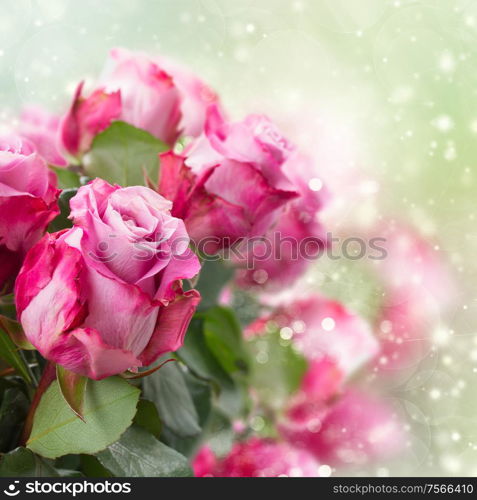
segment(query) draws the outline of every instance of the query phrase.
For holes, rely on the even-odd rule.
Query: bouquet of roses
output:
[[[379,340],[365,321],[339,303],[321,295],[300,293],[284,303],[269,301],[275,292],[291,287],[329,244],[319,216],[330,196],[314,163],[287,140],[267,117],[253,114],[238,122],[229,121],[216,94],[188,70],[166,59],[114,48],[102,73],[89,91],[81,82],[62,117],[38,108],[25,109],[10,135],[0,139],[0,430],[0,476],[104,476],[226,476],[329,475],[336,466],[360,463],[396,452],[402,442],[402,426],[391,408],[355,387],[350,377],[392,348],[401,349],[396,339],[410,334],[410,328],[399,329],[403,319],[417,325],[401,301],[377,322],[388,338]],[[388,265],[382,273],[391,284],[394,268]]]

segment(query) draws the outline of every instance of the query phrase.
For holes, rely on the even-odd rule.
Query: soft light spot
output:
[[[255,432],[259,432],[260,431],[264,428],[265,424],[265,423],[264,419],[260,416],[255,416],[251,421],[251,427]]]
[[[309,187],[311,190],[316,192],[321,190],[323,186],[323,182],[318,178],[313,178],[308,182]]]
[[[267,363],[269,358],[268,354],[264,351],[260,351],[256,356],[256,361],[260,364],[265,364]]]
[[[253,272],[253,279],[256,283],[260,284],[264,284],[268,279],[268,274],[266,270],[260,270],[260,269]]]
[[[439,67],[442,71],[446,73],[450,73],[454,71],[456,68],[456,62],[454,56],[449,51],[445,51],[441,56],[439,60]]]
[[[440,399],[441,395],[441,393],[439,389],[438,389],[435,388],[430,391],[429,395],[431,399],[436,400]]]
[[[451,439],[456,442],[461,440],[461,436],[458,432],[454,431],[451,435]]]
[[[290,340],[293,336],[293,330],[289,327],[284,327],[280,329],[280,337],[285,340]]]
[[[319,477],[327,477],[331,476],[332,470],[330,466],[325,464],[322,465],[318,467],[320,468],[318,469],[319,473]]]
[[[433,126],[442,132],[447,132],[454,128],[454,123],[451,117],[447,115],[441,115],[436,118],[433,122]]]
[[[380,330],[384,333],[386,334],[391,332],[392,330],[392,322],[388,320],[383,320],[380,324]]]
[[[297,333],[303,333],[305,330],[306,326],[304,322],[300,320],[295,320],[292,324],[292,329]]]
[[[332,331],[335,327],[335,322],[333,318],[327,317],[328,318],[324,318],[321,323],[322,328],[326,331]]]

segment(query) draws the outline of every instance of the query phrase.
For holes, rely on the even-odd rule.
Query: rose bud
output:
[[[199,452],[193,462],[193,467],[196,477],[319,477],[319,464],[308,452],[293,447],[286,443],[280,443],[269,440],[260,439],[255,437],[243,442],[236,443],[229,454],[222,459],[217,459],[209,448],[203,447]]]
[[[60,125],[60,139],[62,146],[66,153],[74,157],[80,156],[89,150],[93,140],[96,135],[107,128],[112,121],[119,118],[121,111],[121,97],[119,92],[114,92],[108,93],[101,89],[96,90],[85,99],[82,95],[84,82],[81,82],[77,87],[73,101],[67,113],[63,118]]]
[[[212,104],[218,105],[218,97],[209,87],[191,72],[177,63],[162,57],[151,57],[139,52],[131,52],[125,49],[117,48],[111,50],[103,72],[99,79],[98,86],[108,92],[118,91],[121,97],[121,107],[119,119],[147,131],[172,147],[180,135],[198,137],[203,131],[207,108]]]
[[[112,49],[108,60],[99,81],[99,86],[108,92],[115,91],[119,92],[121,97],[121,109],[119,119],[132,125],[147,131],[164,142],[172,146],[179,136],[181,116],[181,94],[174,82],[173,77],[149,57],[141,53],[133,53],[124,49]]]
[[[23,110],[20,116],[19,134],[28,139],[32,142],[41,156],[46,160],[48,164],[58,167],[66,167],[68,163],[61,153],[59,147],[59,130],[61,117],[51,113],[48,111],[38,107],[30,107]]]
[[[16,296],[18,316],[29,340],[44,357],[74,372],[98,380],[111,375],[149,365],[164,353],[176,350],[181,347],[187,327],[200,299],[199,293],[195,290],[183,291],[180,280],[195,277],[200,268],[198,259],[188,247],[189,239],[183,221],[171,216],[172,203],[146,187],[122,188],[97,179],[80,189],[70,203],[74,227],[69,230],[45,236],[28,254],[16,284]]]
[[[170,152],[161,155],[161,167],[159,191],[162,195],[174,201],[173,214],[184,219],[191,238],[201,251],[212,253],[232,245],[242,238],[262,236],[277,219],[287,203],[299,195],[282,170],[282,165],[293,149],[265,117],[250,116],[243,122],[229,124],[224,121],[217,107],[213,106],[209,108],[204,134],[188,148],[184,157]]]
[[[60,212],[57,205],[58,191],[56,187],[56,176],[49,170],[45,161],[37,152],[31,142],[16,136],[0,138],[0,292],[15,275],[19,269],[26,253],[42,236],[48,225],[56,216]]]

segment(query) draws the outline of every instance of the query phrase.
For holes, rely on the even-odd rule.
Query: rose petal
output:
[[[200,300],[200,294],[195,290],[191,290],[177,295],[176,299],[167,306],[162,308],[158,316],[156,328],[147,346],[139,357],[144,366],[150,365],[160,356],[165,353],[174,351],[178,349],[182,346],[186,332],[192,317]]]

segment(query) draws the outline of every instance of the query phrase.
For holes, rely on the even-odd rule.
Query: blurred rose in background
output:
[[[80,157],[95,135],[117,117],[144,128],[166,143],[173,143],[181,132],[189,139],[169,157],[171,178],[199,188],[197,197],[182,204],[181,193],[171,193],[193,239],[211,227],[215,214],[234,214],[218,239],[244,233],[253,235],[273,225],[266,235],[276,232],[299,239],[310,236],[317,249],[334,248],[326,232],[337,238],[381,238],[387,257],[378,260],[322,257],[308,261],[283,254],[281,260],[267,259],[236,272],[222,298],[239,312],[246,327],[247,343],[254,360],[252,407],[249,420],[239,423],[227,439],[218,434],[197,450],[194,467],[197,476],[324,476],[332,474],[413,475],[467,475],[477,473],[476,406],[472,391],[477,361],[475,281],[476,277],[475,174],[477,119],[472,105],[477,9],[472,2],[399,1],[364,0],[358,3],[302,0],[292,1],[234,2],[225,0],[136,2],[106,0],[101,6],[108,15],[90,19],[96,3],[86,0],[80,8],[71,2],[32,2],[25,13],[6,10],[7,25],[18,25],[26,13],[33,20],[29,31],[0,34],[0,98],[12,108],[2,108],[0,119],[9,130],[13,124],[33,146],[2,147],[2,158],[13,154],[32,159],[36,149],[51,164],[62,168],[70,156]],[[49,184],[37,164],[40,182],[18,188],[19,179],[2,179],[5,162],[0,165],[0,183],[41,205],[41,221],[22,244],[1,233],[0,248],[10,258],[38,240],[53,215],[47,213],[54,186]],[[239,189],[220,167],[231,162],[237,171],[250,173],[247,189]],[[122,50],[112,52],[100,79],[96,80],[109,49],[121,45],[142,52],[139,60]],[[187,221],[188,209],[202,204],[213,199],[213,210]],[[247,225],[250,213],[243,216],[244,206],[259,215],[259,228]],[[179,65],[156,54],[165,54],[191,67],[207,84]],[[76,90],[68,115],[62,117],[60,104]],[[236,142],[247,145],[248,157],[237,155]],[[137,85],[144,89],[142,102],[135,101]],[[269,209],[262,214],[258,208],[267,200]],[[152,102],[161,102],[161,117]],[[259,115],[243,118],[249,110]],[[250,192],[257,203],[250,206]]]

